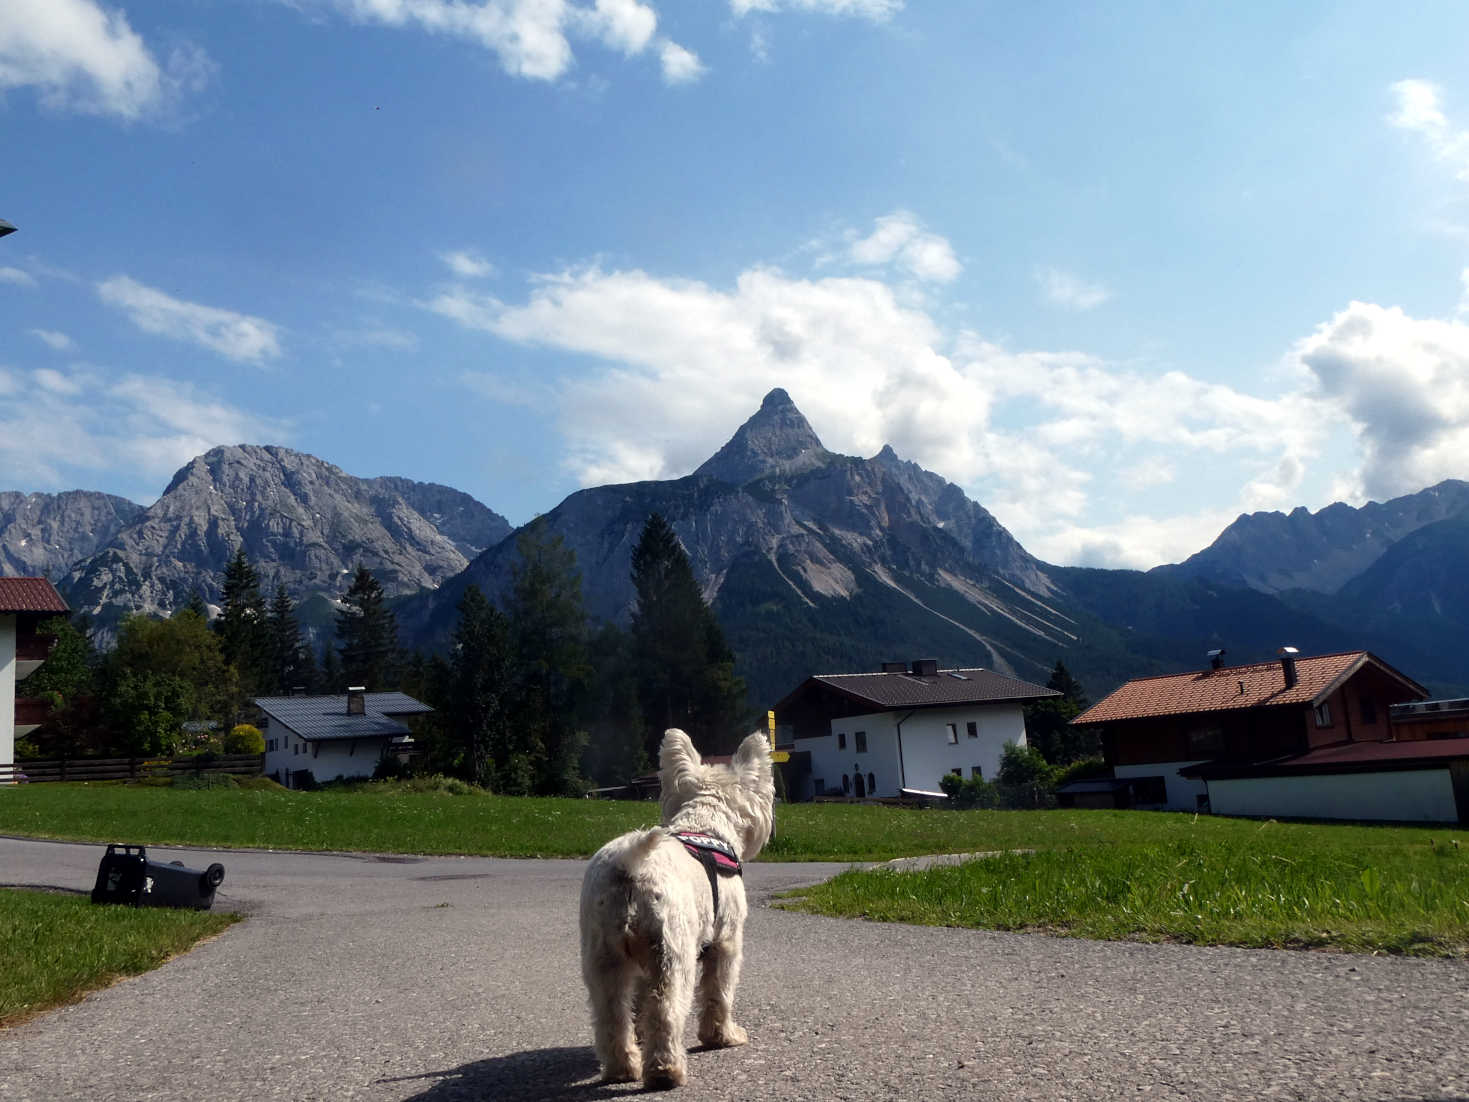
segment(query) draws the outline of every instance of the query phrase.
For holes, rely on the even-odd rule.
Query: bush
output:
[[[380,759],[373,771],[371,779],[375,781],[402,779],[410,774],[408,768],[399,757],[389,754]]]
[[[1000,795],[997,787],[981,777],[973,777],[965,779],[955,773],[950,773],[941,778],[940,787],[949,798],[947,806],[956,809],[993,809],[1000,806]]]
[[[1083,758],[1075,761],[1056,772],[1053,778],[1053,788],[1060,788],[1072,782],[1111,777],[1112,771],[1101,756]]]
[[[265,742],[262,732],[253,725],[241,723],[233,727],[223,738],[223,752],[227,754],[263,754],[265,750]]]
[[[1006,743],[1002,755],[997,785],[1002,806],[1018,809],[1034,809],[1054,807],[1056,803],[1054,792],[1056,771],[1034,747]]]

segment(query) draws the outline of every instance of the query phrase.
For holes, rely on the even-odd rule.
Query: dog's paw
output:
[[[738,1047],[749,1042],[748,1034],[744,1028],[733,1022],[726,1022],[720,1028],[701,1029],[699,1033],[699,1041],[707,1047],[714,1048]]]
[[[683,1086],[687,1077],[686,1070],[683,1066],[667,1065],[659,1065],[647,1069],[644,1078],[644,1084],[647,1089],[654,1090],[668,1090]]]
[[[624,1065],[609,1066],[605,1069],[599,1081],[604,1084],[610,1084],[636,1082],[641,1076],[641,1068],[636,1064],[622,1064]]]

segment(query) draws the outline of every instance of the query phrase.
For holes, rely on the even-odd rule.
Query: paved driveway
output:
[[[736,1004],[753,1040],[746,1048],[692,1054],[686,1097],[704,1099],[1090,1099],[1469,1099],[1469,966],[1436,961],[1104,943],[972,931],[891,926],[790,914],[756,905],[748,928],[745,978]],[[583,862],[408,858],[158,849],[149,856],[199,866],[220,859],[228,871],[215,906],[243,911],[250,919],[159,969],[0,1035],[0,1099],[294,1099],[604,1099],[633,1091],[598,1087],[577,963],[575,904]],[[0,838],[0,882],[90,889],[102,848]],[[747,872],[757,904],[775,889],[827,876],[838,867],[756,863]]]

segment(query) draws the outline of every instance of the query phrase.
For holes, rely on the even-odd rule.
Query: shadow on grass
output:
[[[411,1096],[417,1102],[469,1102],[473,1100],[504,1102],[571,1102],[592,1102],[642,1092],[638,1084],[603,1085],[597,1082],[599,1066],[591,1046],[529,1050],[469,1063],[450,1069],[416,1076],[380,1079],[379,1083],[405,1084],[418,1080],[436,1080],[421,1093]]]

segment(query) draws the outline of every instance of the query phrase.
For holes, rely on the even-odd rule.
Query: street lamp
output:
[[[7,221],[0,219],[0,238],[16,231],[16,227]]]

